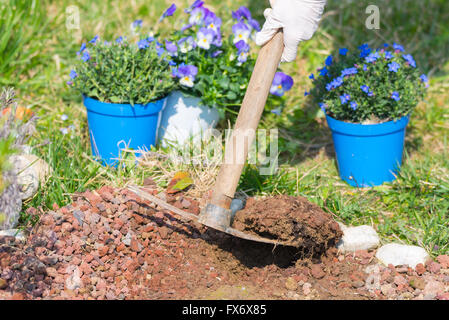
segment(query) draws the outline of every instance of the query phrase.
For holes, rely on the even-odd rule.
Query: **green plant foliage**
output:
[[[338,120],[360,123],[366,120],[373,122],[379,122],[395,120],[411,113],[418,103],[424,96],[426,86],[428,81],[426,75],[421,75],[412,56],[405,53],[402,46],[395,44],[391,47],[387,44],[382,48],[375,50],[365,44],[359,47],[359,52],[351,54],[344,48],[334,55],[330,55],[325,61],[325,65],[318,76],[313,75],[314,88],[310,91],[315,101],[319,104],[322,110],[330,116]]]
[[[45,57],[40,54],[43,49],[44,45],[43,41],[39,41],[44,33],[48,25],[46,17],[45,6],[46,1],[38,0],[0,0],[0,84],[9,84],[17,82],[19,75],[24,74],[43,61]]]
[[[137,44],[131,43],[122,37],[112,42],[101,42],[97,36],[86,45],[84,43],[79,53],[80,59],[70,75],[71,80],[67,83],[85,96],[97,99],[103,102],[128,104],[146,104],[163,98],[170,93],[175,86],[166,56],[158,51],[159,47],[154,38],[141,39]]]

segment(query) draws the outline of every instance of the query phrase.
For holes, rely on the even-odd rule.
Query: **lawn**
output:
[[[433,255],[449,253],[449,89],[449,2],[442,0],[413,1],[409,0],[377,1],[380,11],[380,30],[370,30],[365,27],[367,1],[329,1],[321,25],[313,39],[301,45],[297,61],[282,66],[282,70],[293,76],[296,83],[287,96],[285,107],[280,116],[267,112],[260,126],[264,128],[278,128],[280,133],[279,150],[279,172],[270,176],[260,176],[256,167],[247,165],[238,188],[251,195],[287,194],[304,196],[335,216],[337,220],[352,225],[370,224],[376,228],[384,240],[421,245]],[[129,25],[136,19],[142,19],[145,26],[151,26],[171,2],[162,0],[106,1],[75,1],[59,0],[23,1],[1,0],[0,3],[15,3],[16,12],[7,12],[8,5],[0,7],[0,30],[0,85],[16,87],[20,105],[30,107],[39,117],[37,132],[32,141],[34,152],[50,164],[54,172],[35,197],[25,204],[21,221],[23,227],[35,222],[25,213],[28,207],[38,207],[42,213],[52,209],[54,202],[60,206],[69,203],[71,194],[109,184],[121,186],[130,181],[142,182],[144,178],[158,173],[161,169],[153,167],[129,167],[118,170],[107,170],[92,160],[87,129],[86,113],[79,96],[66,85],[71,67],[82,42],[98,34],[104,39],[114,39],[129,29]],[[428,74],[431,82],[427,96],[413,114],[407,133],[404,164],[398,179],[393,183],[370,189],[354,189],[339,179],[330,133],[323,117],[304,95],[304,91],[310,89],[308,75],[322,65],[325,57],[340,47],[354,49],[366,42],[373,46],[395,42],[403,44],[407,51],[413,54],[422,72]],[[206,4],[216,10],[221,16],[230,18],[231,12],[241,5],[247,5],[259,21],[263,22],[263,10],[269,1],[251,0],[207,0]],[[173,19],[164,21],[158,28],[162,34],[168,32],[172,23],[177,23],[182,13],[178,12]],[[79,9],[80,29],[70,29],[70,13]],[[188,1],[174,1],[183,9]],[[62,115],[67,115],[68,119],[63,121]],[[62,134],[65,127],[69,133]],[[4,46],[8,38],[10,45]]]

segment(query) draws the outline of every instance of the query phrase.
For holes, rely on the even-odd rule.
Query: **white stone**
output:
[[[66,283],[66,288],[70,290],[74,290],[81,287],[81,277],[80,279],[81,274],[79,268],[76,266],[71,265],[67,268],[66,273],[70,275],[69,276],[66,280],[65,285]]]
[[[22,155],[16,155],[11,157],[11,163],[13,164],[13,168],[14,172],[18,175],[17,177],[20,188],[21,199],[24,200],[30,198],[35,195],[39,187],[39,184],[44,184],[47,177],[51,172],[51,168],[45,161],[34,155],[30,154],[24,154]]]
[[[422,248],[417,246],[406,245],[394,243],[389,244],[385,245],[378,249],[376,254],[376,258],[385,265],[391,264],[395,266],[400,265],[407,265],[411,267],[411,268],[415,268],[417,264],[421,263],[424,264],[430,257],[426,251]]]
[[[352,252],[360,250],[366,250],[373,249],[379,246],[380,242],[379,236],[375,230],[371,226],[365,225],[354,227],[347,227],[340,223],[339,222],[340,227],[343,232],[343,236],[337,245],[338,249],[343,252]]]
[[[161,121],[159,125],[158,136],[160,142],[163,147],[170,145],[175,145],[182,146],[186,141],[192,137],[197,137],[208,130],[214,128],[219,119],[219,114],[216,109],[205,106],[201,106],[199,98],[185,96],[181,91],[173,91],[167,98],[166,107],[162,110]]]
[[[25,242],[26,238],[25,235],[22,230],[16,229],[8,229],[6,230],[0,230],[0,237],[5,236],[11,237],[15,237],[15,240],[21,242]]]

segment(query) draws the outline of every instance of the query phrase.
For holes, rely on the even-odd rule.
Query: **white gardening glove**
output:
[[[270,0],[271,9],[266,9],[264,13],[266,20],[261,31],[256,34],[256,44],[261,46],[270,40],[276,33],[278,29],[283,28],[284,36],[284,49],[281,62],[290,62],[295,60],[298,46],[301,41],[309,40],[313,35],[318,27],[324,8],[326,4],[326,0]]]

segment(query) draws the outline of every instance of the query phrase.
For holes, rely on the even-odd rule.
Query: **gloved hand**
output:
[[[283,28],[284,36],[284,50],[281,61],[284,62],[291,62],[296,58],[297,48],[301,41],[309,40],[315,32],[320,21],[324,8],[326,4],[326,0],[270,0],[271,9],[266,9],[264,13],[266,20],[261,31],[256,34],[256,44],[260,46],[266,43],[274,36],[278,29]]]

